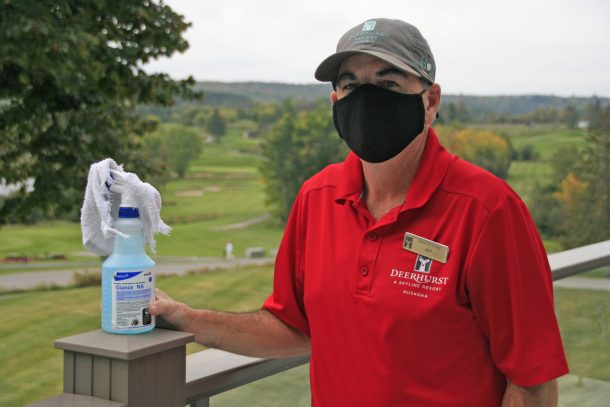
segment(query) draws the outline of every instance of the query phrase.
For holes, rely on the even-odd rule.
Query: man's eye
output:
[[[351,90],[355,89],[358,85],[355,83],[346,83],[342,88],[342,90]]]
[[[393,81],[383,81],[382,83],[381,81],[381,86],[385,88],[394,88],[399,86],[398,83],[397,83]]]

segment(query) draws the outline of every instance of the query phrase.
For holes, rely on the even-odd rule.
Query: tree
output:
[[[227,126],[226,122],[220,113],[218,108],[215,108],[207,124],[206,128],[209,133],[213,135],[216,139],[220,139],[221,137],[225,135]]]
[[[562,211],[562,221],[560,225],[562,232],[560,240],[564,246],[569,248],[579,246],[587,243],[591,243],[590,231],[594,228],[595,219],[587,214],[584,209],[589,206],[587,198],[587,185],[575,175],[571,173],[560,183],[560,189],[554,195],[561,205]]]
[[[582,159],[580,150],[574,146],[564,146],[559,148],[551,155],[550,164],[552,171],[552,185],[559,187],[560,183],[571,173],[579,173],[579,167],[581,164]]]
[[[329,164],[340,161],[345,157],[347,150],[344,144],[336,133],[327,107],[306,113],[298,114],[288,101],[282,108],[284,114],[277,125],[267,137],[262,146],[263,154],[266,159],[260,168],[266,185],[267,202],[274,206],[274,213],[281,222],[286,223],[294,200],[303,182]]]
[[[531,196],[532,201],[530,207],[531,214],[540,233],[545,237],[556,238],[560,236],[562,232],[561,226],[563,219],[562,207],[560,203],[556,198],[557,188],[556,184],[550,184],[542,185],[537,182],[534,186]]]
[[[470,122],[472,118],[464,100],[461,97],[456,103],[450,102],[445,106],[439,114],[439,122],[442,124],[461,123],[465,123]]]
[[[197,115],[201,113],[201,107],[194,105],[185,105],[181,110],[178,115],[179,115],[179,123],[189,126],[194,126]]]
[[[609,239],[610,235],[610,105],[604,109],[597,103],[589,107],[589,115],[590,124],[586,147],[579,157],[579,161],[562,182],[560,190],[556,193],[556,197],[562,205],[563,213],[563,243],[568,247],[573,247]]]
[[[141,135],[149,129],[132,111],[137,104],[172,105],[175,96],[190,98],[200,96],[192,91],[193,78],[175,82],[165,74],[147,74],[141,66],[152,59],[184,51],[189,45],[181,36],[189,24],[162,2],[141,0],[125,0],[118,2],[107,0],[20,0],[2,2],[0,8],[0,175],[9,184],[19,184],[34,178],[34,192],[23,191],[9,198],[0,210],[0,223],[11,221],[27,221],[30,213],[41,213],[45,216],[57,216],[80,206],[87,172],[91,163],[109,156],[126,164],[126,170],[137,169],[141,175],[153,171],[138,149]]]
[[[202,140],[201,136],[195,129],[179,124],[164,124],[156,131],[145,136],[143,142],[143,149],[147,156],[155,160],[155,165],[164,169],[163,173],[167,175],[167,170],[171,170],[175,172],[179,178],[183,178],[189,165],[192,160],[200,155],[202,148]],[[157,181],[163,184],[168,178],[162,178]]]
[[[517,158],[522,161],[534,161],[538,159],[539,158],[539,154],[538,152],[533,145],[528,143],[523,146],[520,150],[521,151],[516,152]]]
[[[582,172],[581,165],[581,152],[574,146],[565,146],[555,150],[550,159],[550,164],[552,171],[550,183],[543,185],[536,183],[532,193],[533,202],[530,206],[531,213],[539,230],[544,237],[557,238],[564,244],[566,243],[565,235],[568,229],[573,231],[573,227],[567,223],[582,224],[573,214],[574,202],[577,195],[579,200],[583,196],[582,187],[582,182],[573,174]]]
[[[599,98],[594,98],[593,102],[588,105],[586,109],[586,116],[589,123],[589,129],[598,129],[603,127],[602,122],[603,120],[603,116],[601,102]]]
[[[508,139],[498,134],[491,131],[482,131],[468,128],[439,126],[437,128],[440,139],[450,152],[458,155],[462,158],[489,171],[500,178],[506,178],[511,163],[512,155],[512,148]]]
[[[567,125],[570,129],[574,129],[578,126],[579,116],[577,111],[575,107],[571,105],[567,105],[563,110],[561,116],[562,122]]]

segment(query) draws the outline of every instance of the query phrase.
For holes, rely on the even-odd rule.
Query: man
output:
[[[273,293],[260,311],[244,314],[230,314],[194,309],[175,302],[161,292],[150,310],[187,331],[194,332],[198,341],[210,346],[248,355],[277,358],[311,352],[311,397],[314,406],[503,406],[553,406],[558,403],[555,379],[568,371],[553,308],[551,277],[544,249],[525,205],[504,182],[444,151],[431,127],[440,105],[441,89],[434,81],[435,63],[427,42],[415,27],[398,20],[374,19],[352,28],[340,39],[336,53],[323,61],[316,71],[316,79],[332,82],[333,119],[338,132],[352,150],[345,162],[328,167],[305,183],[296,199],[276,261]]]
[[[230,241],[228,241],[225,246],[225,257],[228,261],[229,260],[233,259],[233,251],[234,247],[232,242]]]

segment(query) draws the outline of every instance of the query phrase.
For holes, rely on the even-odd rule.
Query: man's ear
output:
[[[425,122],[428,126],[432,125],[437,117],[437,114],[440,107],[441,99],[441,89],[439,84],[435,83],[430,86],[426,95],[427,100],[425,118]]]
[[[330,94],[330,99],[333,105],[336,103],[337,99],[337,94],[335,90],[333,90]]]

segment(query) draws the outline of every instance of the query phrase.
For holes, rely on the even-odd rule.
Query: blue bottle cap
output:
[[[121,218],[139,218],[139,212],[138,208],[132,207],[120,207],[118,217]]]

